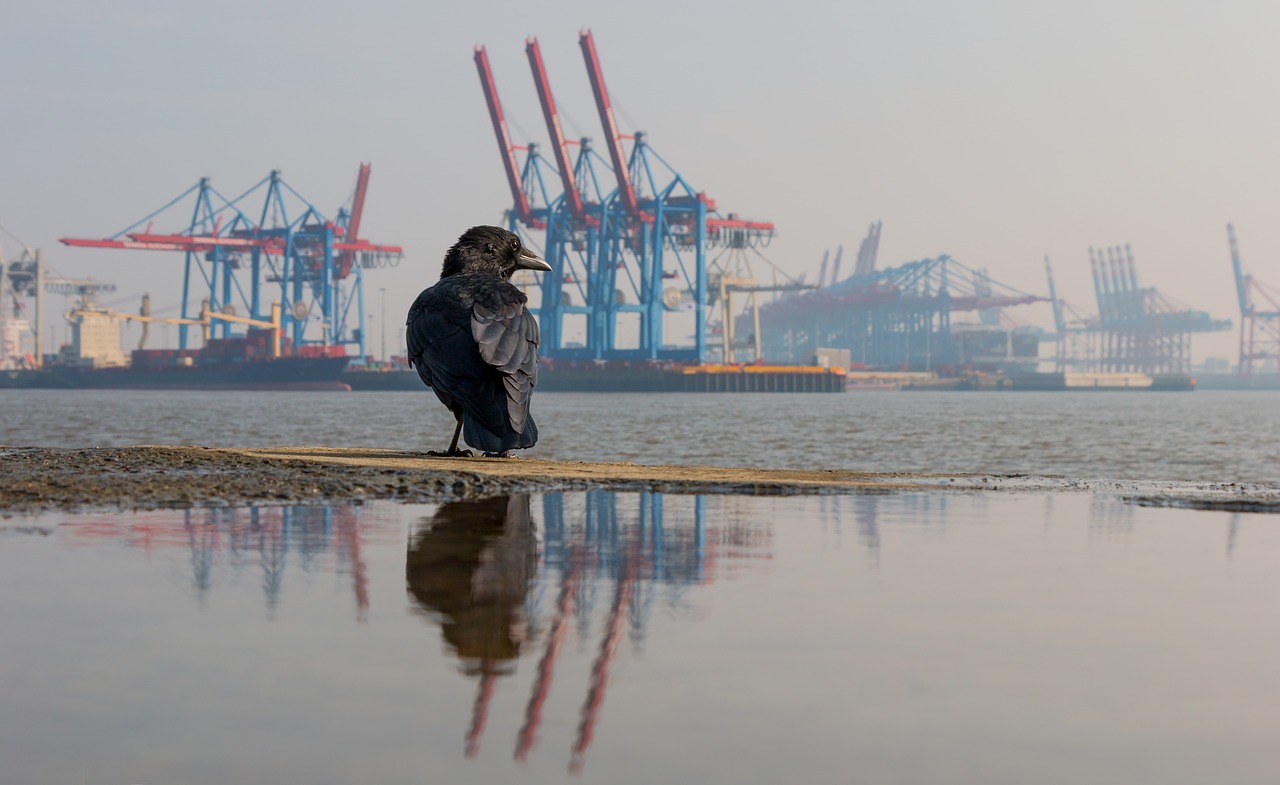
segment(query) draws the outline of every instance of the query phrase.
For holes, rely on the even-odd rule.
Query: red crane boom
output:
[[[577,187],[574,170],[567,151],[568,142],[564,135],[542,59],[539,46],[536,38],[528,38],[526,42],[526,50],[554,151],[564,190],[566,202],[575,221],[584,221],[586,217],[582,199]]]
[[[286,249],[284,241],[277,237],[226,237],[194,235],[131,233],[128,240],[76,238],[59,238],[59,242],[71,247],[80,247],[203,252],[211,250],[216,246],[235,249],[259,249],[268,254],[277,255],[285,253]],[[343,252],[360,251],[392,253],[402,253],[403,249],[400,245],[378,244],[363,240],[348,241],[344,239],[333,243],[334,250]],[[335,236],[342,236],[342,227],[335,227]]]
[[[604,131],[611,160],[618,182],[619,192],[628,216],[641,219],[641,212],[623,152],[622,141],[608,96],[591,31],[580,32],[580,43]]]
[[[351,212],[348,223],[348,228],[345,240],[354,243],[357,239],[366,197],[371,169],[371,163],[362,163],[359,168]],[[354,252],[348,250],[341,253],[338,278],[344,278],[349,274],[354,261]]]
[[[484,47],[478,45],[474,51],[474,57],[485,96],[513,199],[514,207],[520,222],[531,228],[545,228],[545,223],[533,217],[528,198],[524,190],[520,170],[515,153],[517,148],[512,144]]]

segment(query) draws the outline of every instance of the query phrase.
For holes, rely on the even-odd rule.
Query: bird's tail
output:
[[[538,429],[531,414],[527,415],[524,428],[518,432],[508,427],[501,433],[496,433],[468,412],[464,414],[463,437],[465,442],[472,447],[486,452],[499,453],[515,449],[525,449],[535,446],[538,438]]]

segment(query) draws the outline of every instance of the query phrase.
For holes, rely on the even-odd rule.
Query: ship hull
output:
[[[416,371],[399,369],[383,370],[363,370],[347,369],[341,376],[341,381],[355,391],[421,391],[426,389]]]
[[[249,360],[149,368],[109,368],[95,369],[66,367],[21,371],[0,371],[0,388],[79,389],[333,391],[346,391],[351,388],[340,379],[348,361],[345,357],[290,357],[270,360]]]
[[[0,370],[0,389],[65,389],[73,387],[71,380],[65,379],[48,370],[39,370],[24,369],[20,370]]]

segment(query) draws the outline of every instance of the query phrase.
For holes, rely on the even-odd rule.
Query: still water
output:
[[[1272,516],[1144,508],[1090,495],[928,495],[761,498],[590,492],[507,497],[445,504],[58,514],[0,519],[0,781],[17,783],[686,782],[717,783],[1274,783],[1280,771],[1280,579],[1280,530]]]
[[[998,473],[1057,474],[1082,478],[1264,482],[1280,480],[1280,393],[1265,391],[1197,391],[1193,393],[1084,392],[1076,393],[854,393],[842,395],[753,394],[749,395],[536,393],[533,408],[542,435],[538,446],[522,455],[558,460],[619,461],[804,469],[837,468],[877,472]],[[301,445],[367,447],[409,450],[444,449],[453,431],[451,417],[425,387],[421,392],[303,393],[0,390],[0,444],[57,447],[192,444],[215,446]]]

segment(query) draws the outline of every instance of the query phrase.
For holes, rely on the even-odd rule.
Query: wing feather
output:
[[[536,384],[537,351],[539,336],[538,324],[525,306],[523,294],[518,297],[508,297],[494,308],[477,303],[472,310],[472,335],[476,342],[482,358],[502,375],[502,384],[507,400],[508,420],[513,430],[520,433],[524,430],[533,388]]]

